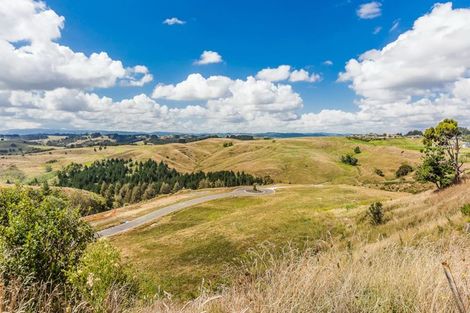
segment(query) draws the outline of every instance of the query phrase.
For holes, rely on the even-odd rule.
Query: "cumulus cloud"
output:
[[[306,70],[302,69],[298,70],[295,70],[290,73],[289,81],[294,82],[298,82],[302,81],[307,82],[317,82],[321,80],[321,76],[320,75],[315,73],[309,74]]]
[[[470,9],[453,9],[451,3],[434,5],[432,11],[416,20],[412,29],[400,35],[398,39],[379,50],[371,50],[364,53],[357,59],[353,59],[348,62],[344,72],[340,74],[339,80],[351,83],[351,88],[360,96],[359,103],[360,112],[355,117],[364,119],[369,118],[373,121],[373,115],[378,116],[383,124],[387,126],[389,120],[398,127],[420,122],[427,123],[433,123],[447,116],[459,118],[466,126],[470,121],[470,104],[466,101],[468,82],[470,75],[470,42],[467,38],[470,31]]]
[[[435,5],[432,11],[416,20],[412,28],[399,36],[395,41],[382,48],[366,51],[359,57],[348,61],[338,80],[349,84],[351,89],[357,94],[357,110],[350,112],[334,109],[325,109],[315,113],[300,113],[304,102],[289,82],[319,80],[316,74],[287,65],[261,70],[255,77],[250,76],[245,79],[235,79],[225,76],[213,76],[205,77],[200,74],[192,74],[177,84],[158,84],[151,97],[143,94],[125,100],[116,100],[96,94],[68,74],[57,79],[59,61],[51,62],[47,70],[37,65],[38,71],[48,83],[46,88],[37,88],[38,84],[29,76],[27,83],[20,76],[5,75],[3,70],[10,71],[9,64],[0,64],[0,129],[30,127],[137,130],[167,130],[195,132],[246,131],[258,132],[267,131],[329,131],[333,132],[402,131],[412,128],[424,128],[446,117],[456,118],[465,126],[470,125],[470,44],[468,37],[470,31],[470,9],[453,9],[451,3]],[[25,47],[10,47],[13,39],[17,43],[28,38],[27,47],[35,47],[34,42],[53,44],[68,50],[76,57],[76,53],[51,41],[59,36],[63,21],[60,17],[54,17],[56,27],[47,28],[39,35],[31,25],[42,25],[44,17],[31,18],[17,25],[0,16],[0,23],[16,25],[11,32],[5,32],[5,27],[0,27],[0,52],[4,52],[5,45],[14,51]],[[140,66],[123,68],[122,64],[115,69],[118,74],[115,79],[123,84],[140,85],[139,81],[150,79],[148,69]],[[99,81],[84,63],[89,62],[115,62],[105,55],[98,54],[94,57],[82,55],[76,64],[68,59],[62,65],[75,64],[79,77],[89,74],[95,88]],[[158,103],[159,99],[182,101],[197,100],[198,104],[171,107]],[[51,18],[55,14],[42,4],[36,2],[32,9]],[[11,2],[3,1],[0,5],[0,12],[8,11],[5,5]],[[17,64],[18,71],[26,73],[20,66],[31,66],[26,62]],[[22,86],[22,88],[6,88],[6,86]]]
[[[151,80],[148,71],[139,79],[133,75],[142,74],[137,68],[125,68],[121,61],[111,59],[106,52],[93,53],[88,56],[83,53],[75,52],[70,48],[59,44],[54,41],[61,37],[61,31],[64,26],[64,17],[58,15],[43,2],[28,0],[5,0],[0,2],[0,69],[0,89],[7,90],[54,89],[59,87],[76,88],[112,87],[119,81],[133,85],[143,84]]]
[[[263,80],[270,81],[281,81],[286,80],[289,78],[291,70],[291,66],[289,65],[281,65],[275,68],[266,68],[261,70],[257,73],[256,78]]]
[[[204,65],[217,63],[221,63],[223,60],[222,61],[222,57],[218,52],[212,51],[211,51],[205,50],[207,51],[203,51],[203,52],[198,60],[194,62],[194,64],[199,65]]]
[[[361,4],[356,13],[361,19],[373,19],[377,17],[381,16],[381,8],[382,4],[379,2],[375,1],[367,3]]]
[[[204,100],[218,98],[226,96],[229,90],[229,86],[234,83],[230,78],[223,76],[211,76],[206,79],[201,74],[195,73],[196,74],[191,74],[183,81],[175,85],[171,84],[169,85],[161,84],[157,85],[153,92],[152,97],[157,99],[162,98],[173,100]]]
[[[182,25],[186,23],[185,21],[181,20],[180,19],[176,17],[171,17],[173,18],[168,18],[163,21],[163,24],[170,25],[168,26],[177,25]]]
[[[292,82],[298,82],[302,81],[307,82],[316,82],[320,80],[321,76],[315,73],[310,74],[306,70],[302,69],[298,70],[292,70],[292,67],[289,65],[281,65],[275,68],[266,68],[261,70],[256,74],[256,78],[263,80],[272,82],[283,81],[288,80]]]

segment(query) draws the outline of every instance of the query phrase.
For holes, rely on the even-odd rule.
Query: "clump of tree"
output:
[[[407,132],[405,136],[422,136],[423,134],[423,132],[419,130],[412,130],[408,132],[408,134]]]
[[[435,127],[428,128],[424,133],[424,137],[423,162],[418,168],[416,174],[417,179],[422,182],[430,182],[435,184],[438,189],[444,188],[452,184],[458,183],[461,179],[463,162],[460,161],[461,140],[462,132],[458,125],[457,121],[450,119],[445,119]]]
[[[233,146],[233,142],[224,142],[223,145],[224,148]]]
[[[360,154],[362,152],[359,146],[356,146],[354,149],[354,153],[356,154]]]
[[[372,225],[379,225],[384,223],[384,219],[383,206],[381,202],[374,202],[369,206],[368,211],[368,216]]]
[[[191,189],[240,186],[241,185],[266,184],[272,183],[272,179],[268,177],[261,178],[242,172],[229,171],[181,173],[169,167],[165,163],[152,160],[142,162],[119,159],[110,159],[97,161],[88,166],[73,163],[58,173],[58,186],[78,188],[101,194],[112,207],[130,203],[134,203],[152,198],[159,194],[168,194],[184,188]]]
[[[342,163],[354,166],[356,166],[359,160],[350,154],[346,154],[346,155],[341,156],[341,161]]]
[[[398,178],[403,177],[407,175],[412,172],[414,171],[413,167],[407,164],[402,164],[397,170],[395,174],[396,177]]]

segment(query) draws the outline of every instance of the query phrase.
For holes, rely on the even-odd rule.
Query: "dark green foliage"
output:
[[[354,157],[350,154],[346,154],[346,155],[341,156],[341,162],[349,165],[356,166],[358,162],[358,159]]]
[[[434,183],[438,189],[441,189],[451,185],[455,176],[453,168],[449,161],[445,158],[444,153],[441,149],[435,149],[431,150],[427,150],[423,159],[423,163],[419,166],[416,172],[416,179],[419,181],[424,183],[429,182]]]
[[[377,169],[377,167],[374,171],[376,175],[383,177],[385,176],[382,170],[381,169]]]
[[[468,216],[470,216],[470,203],[468,203],[466,204],[461,207],[461,211],[463,215]]]
[[[241,172],[226,171],[210,172],[181,173],[168,167],[165,163],[149,160],[142,162],[118,159],[111,159],[94,162],[90,167],[73,163],[58,173],[58,186],[78,188],[91,191],[100,194],[106,198],[108,202],[114,202],[116,206],[128,203],[133,203],[152,198],[159,194],[165,194],[185,188],[190,189],[240,186],[238,185],[267,184],[272,183],[271,177],[260,178]]]
[[[383,224],[384,220],[383,206],[381,202],[375,202],[370,205],[370,206],[368,210],[368,215],[370,219],[371,224],[376,225],[378,225]]]
[[[354,153],[356,154],[360,154],[361,152],[361,150],[359,146],[356,146],[354,149]]]
[[[397,178],[399,178],[407,175],[412,172],[413,172],[413,167],[407,164],[402,164],[397,170],[395,174]]]
[[[229,147],[233,146],[233,143],[231,142],[224,142],[223,145],[224,149],[225,147]]]
[[[423,132],[419,130],[411,130],[413,131],[409,131],[406,135],[407,136],[422,136],[423,134]]]
[[[463,163],[460,159],[462,129],[458,127],[457,121],[450,119],[444,119],[435,127],[428,128],[424,133],[424,138],[423,142],[425,146],[423,153],[423,163],[417,171],[417,178],[421,181],[434,183],[440,189],[449,186],[450,184],[459,182],[463,171],[462,170]]]
[[[78,210],[72,209],[67,201],[57,193],[51,191],[47,193],[18,187],[3,189],[0,195],[0,237],[2,257],[0,259],[0,268],[3,275],[4,284],[13,279],[27,279],[34,282],[47,282],[53,285],[64,283],[66,279],[66,271],[75,266],[88,243],[93,241],[94,235],[93,231],[87,223],[81,220]]]

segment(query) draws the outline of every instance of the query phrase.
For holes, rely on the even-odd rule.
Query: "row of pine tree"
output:
[[[90,166],[73,163],[58,173],[58,186],[78,188],[101,194],[106,200],[108,207],[115,207],[150,199],[160,194],[167,194],[176,192],[182,189],[196,189],[239,186],[243,185],[264,184],[272,183],[272,179],[268,177],[260,178],[243,172],[221,171],[204,173],[200,171],[192,173],[181,173],[169,167],[165,163],[152,160],[138,161],[119,159],[109,159],[94,162]]]

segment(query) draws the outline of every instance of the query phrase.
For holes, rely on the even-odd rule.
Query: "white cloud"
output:
[[[186,23],[185,21],[181,20],[180,19],[176,17],[171,17],[173,18],[168,18],[163,21],[163,24],[170,25],[168,26],[177,25],[182,25]]]
[[[224,76],[203,77],[199,74],[192,74],[178,84],[158,85],[153,92],[154,100],[143,94],[125,100],[116,100],[93,93],[88,87],[105,86],[115,83],[138,85],[150,79],[148,69],[142,66],[124,68],[120,62],[112,60],[105,54],[85,55],[77,53],[52,41],[60,36],[63,20],[50,12],[43,17],[23,19],[16,14],[12,22],[0,15],[0,47],[0,54],[9,49],[28,56],[27,50],[35,49],[32,58],[36,61],[15,63],[15,70],[23,74],[15,76],[8,61],[0,61],[0,129],[32,127],[98,129],[143,131],[150,130],[167,130],[195,132],[241,131],[245,132],[280,131],[300,131],[304,132],[325,131],[337,132],[402,131],[412,128],[424,128],[446,117],[457,118],[465,127],[470,125],[470,44],[468,37],[470,31],[470,9],[454,9],[450,3],[435,6],[431,12],[415,21],[413,28],[399,36],[397,40],[380,49],[366,51],[359,58],[350,60],[339,77],[339,81],[347,82],[358,96],[356,112],[350,112],[334,109],[324,109],[316,113],[298,113],[303,106],[303,100],[288,83],[289,81],[318,79],[315,74],[286,65],[259,72],[256,78],[234,79]],[[156,99],[169,99],[182,101],[197,100],[201,104],[171,107],[159,104]],[[104,63],[115,72],[115,76],[92,71]],[[0,12],[10,12],[7,8],[9,1],[0,1]],[[11,43],[19,43],[27,37],[27,46],[14,48]],[[48,21],[43,33],[35,30],[44,20]],[[85,75],[92,84],[79,83]],[[33,6],[33,10],[49,11],[43,4],[39,9]],[[39,60],[50,60],[43,69]],[[41,53],[53,53],[47,59]],[[30,2],[18,0],[21,6]],[[40,45],[47,45],[47,50],[41,50]],[[56,45],[56,50],[50,49],[48,45]],[[4,31],[8,24],[12,31]],[[30,70],[31,64],[35,65],[35,71]],[[104,67],[102,71],[111,70]]]
[[[382,28],[381,26],[378,26],[374,28],[373,34],[375,35],[381,32]]]
[[[200,60],[195,61],[194,64],[199,65],[203,65],[216,63],[220,63],[223,61],[221,55],[218,53],[214,51],[210,51],[206,50],[205,52],[204,50],[199,59]]]
[[[372,19],[380,16],[381,14],[381,8],[382,4],[379,2],[375,1],[367,3],[361,4],[356,13],[361,19]]]
[[[153,92],[152,97],[157,99],[162,98],[174,100],[204,100],[218,98],[226,96],[229,90],[229,86],[234,83],[230,78],[223,76],[211,76],[206,79],[201,74],[195,73],[196,74],[191,74],[183,81],[175,85],[167,85],[161,84],[157,85]]]
[[[266,68],[261,70],[257,73],[256,78],[267,81],[271,82],[284,81],[288,80],[292,82],[298,82],[302,81],[307,82],[316,82],[322,79],[321,78],[320,75],[315,73],[309,74],[306,70],[302,69],[298,70],[292,70],[292,67],[289,65],[281,65],[275,68]]]
[[[393,32],[393,31],[397,30],[400,24],[400,20],[395,20],[392,25],[389,31],[389,32]]]
[[[306,70],[302,69],[298,70],[295,70],[291,72],[289,79],[289,81],[294,82],[298,82],[302,81],[307,82],[317,82],[321,80],[321,76],[320,75],[315,73],[309,74]]]
[[[149,73],[145,73],[140,81],[133,74],[143,74],[135,72],[135,68],[124,68],[121,61],[112,60],[106,52],[94,53],[88,56],[55,42],[61,35],[61,30],[64,26],[64,18],[59,16],[42,2],[30,0],[2,0],[0,4],[0,69],[0,89],[6,90],[11,89],[53,89],[61,87],[74,88],[90,88],[97,87],[104,88],[114,86],[117,81],[127,82],[131,85],[150,81]]]
[[[333,61],[329,60],[325,60],[323,63],[324,65],[331,66],[334,64]]]
[[[286,80],[289,78],[291,70],[291,66],[289,65],[281,65],[276,68],[266,68],[261,70],[257,73],[256,78],[263,80],[270,81],[281,81]]]
[[[465,125],[470,124],[470,104],[467,99],[468,94],[466,90],[470,76],[470,42],[467,37],[470,32],[470,9],[452,9],[452,3],[434,5],[432,11],[416,20],[412,29],[400,35],[397,40],[389,44],[380,50],[371,50],[366,52],[358,59],[352,59],[347,63],[345,72],[340,74],[339,81],[351,82],[351,88],[361,97],[358,103],[360,110],[356,115],[357,120],[371,121],[378,118],[377,125],[401,128],[419,123],[430,124],[448,116],[458,118]]]

